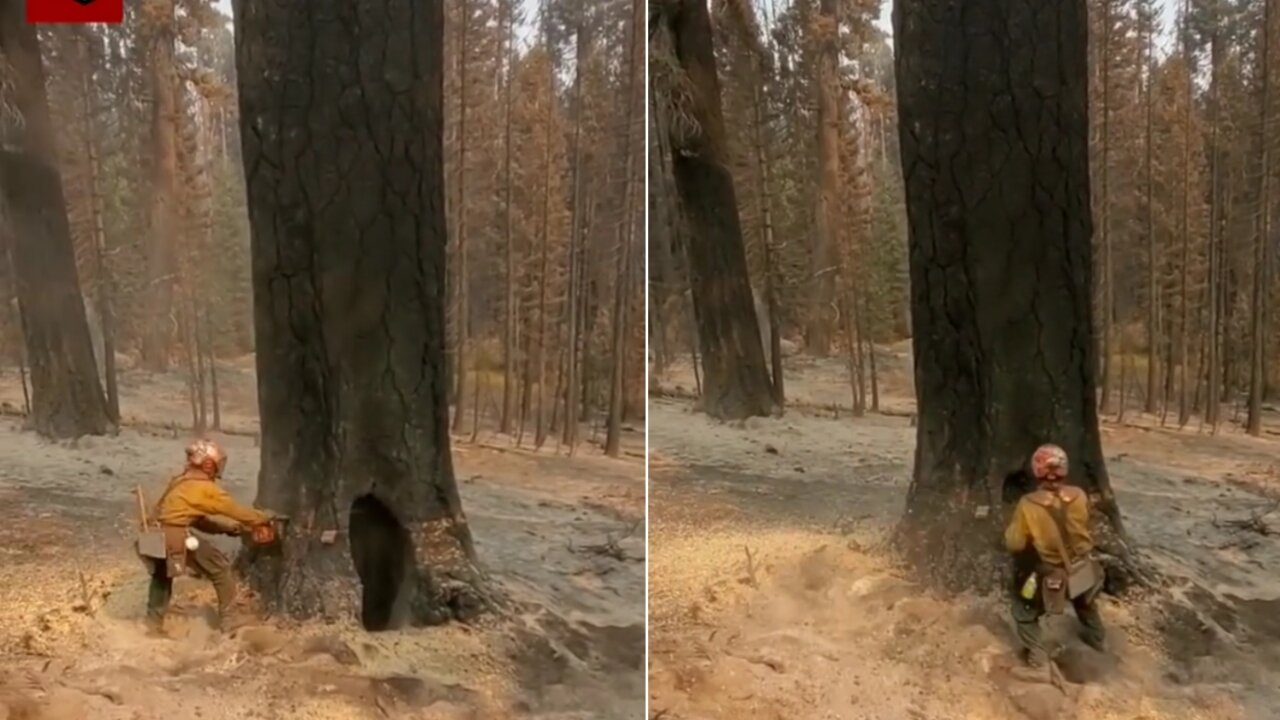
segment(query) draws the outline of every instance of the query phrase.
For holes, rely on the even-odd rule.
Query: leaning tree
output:
[[[1000,576],[998,532],[1025,485],[1025,460],[1040,442],[1063,445],[1072,460],[1069,481],[1086,489],[1101,511],[1099,527],[1104,548],[1124,556],[1123,530],[1102,454],[1096,405],[1092,294],[1085,0],[1039,3],[1011,0],[964,4],[940,0],[898,0],[893,13],[901,144],[908,218],[915,384],[918,401],[917,447],[906,511],[897,531],[898,546],[930,582],[952,589],[989,585]]]
[[[236,60],[252,252],[259,405],[262,425],[258,504],[291,516],[280,551],[246,555],[244,568],[270,610],[303,617],[359,614],[366,629],[431,624],[474,615],[485,607],[482,578],[455,482],[450,449],[445,361],[446,235],[443,177],[443,9],[440,1],[372,0],[279,3],[243,1],[235,5]]]
[[[686,223],[685,245],[703,369],[701,406],[710,415],[728,420],[769,414],[775,405],[754,305],[733,180],[727,162],[726,136],[713,45],[712,27],[706,0],[651,0],[649,29],[651,75],[660,128],[667,136],[681,219]]]
[[[59,171],[40,48],[35,26],[26,22],[21,0],[0,0],[0,71],[9,77],[8,97],[3,98],[5,109],[3,147],[0,151],[0,232],[16,290],[24,339],[31,371],[31,425],[39,434],[53,438],[68,438],[89,434],[101,435],[112,429],[94,355],[75,262],[72,238]]]

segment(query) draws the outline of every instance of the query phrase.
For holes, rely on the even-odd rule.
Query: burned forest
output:
[[[633,717],[644,707],[644,10],[639,0],[364,0],[344,5],[165,0],[126,3],[122,23],[30,24],[19,0],[0,2],[0,295],[0,504],[13,520],[0,535],[0,715],[47,718],[256,717],[544,717],[585,712],[602,719]],[[165,535],[159,555],[147,555],[151,531]]]
[[[983,3],[717,0],[654,4],[650,17],[650,354],[650,710],[669,718],[735,716],[993,718],[1266,718],[1280,709],[1280,632],[1268,618],[1280,608],[1280,314],[1280,192],[1279,8],[1274,0],[1078,0],[1053,4]],[[1067,576],[1065,613],[1053,611],[1048,594]],[[710,40],[714,52],[688,53],[694,35]],[[1056,525],[1061,509],[1084,513]]]

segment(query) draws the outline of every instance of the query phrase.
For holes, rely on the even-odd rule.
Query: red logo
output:
[[[95,23],[122,23],[124,14],[123,0],[26,0],[26,18],[28,23],[49,23],[72,24]]]

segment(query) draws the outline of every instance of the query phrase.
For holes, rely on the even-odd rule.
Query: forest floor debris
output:
[[[353,623],[330,625],[262,621],[225,638],[211,630],[212,590],[193,578],[178,581],[170,638],[150,639],[142,626],[147,577],[130,547],[137,505],[131,490],[140,482],[151,497],[178,468],[190,418],[182,378],[129,371],[121,385],[126,426],[118,436],[52,443],[21,430],[19,418],[0,418],[0,564],[0,718],[35,720],[147,720],[194,716],[206,720],[355,720],[361,718],[628,720],[644,714],[644,566],[644,535],[624,531],[642,522],[644,507],[643,463],[635,458],[644,434],[626,433],[629,457],[614,461],[585,443],[574,457],[509,448],[507,439],[481,428],[479,443],[455,442],[455,470],[481,560],[516,608],[511,615],[475,624],[367,634]],[[227,484],[237,498],[252,500],[258,465],[252,362],[220,365],[224,425],[234,433],[219,438],[230,450]],[[23,407],[16,371],[0,373],[0,402]],[[586,557],[568,549],[568,538],[587,545],[605,538],[626,561],[599,552]]]
[[[816,720],[1270,720],[1280,713],[1280,538],[1250,532],[1253,543],[1238,542],[1242,531],[1214,520],[1250,520],[1280,489],[1280,437],[1251,438],[1225,425],[1216,433],[1159,428],[1158,419],[1137,415],[1103,426],[1104,448],[1126,525],[1145,555],[1169,580],[1168,586],[1135,598],[1100,600],[1113,647],[1103,656],[1076,639],[1073,615],[1047,620],[1046,636],[1056,643],[1058,677],[1029,677],[1016,660],[1014,635],[1004,596],[941,598],[914,583],[909,570],[896,564],[886,544],[888,532],[903,510],[914,445],[909,352],[897,346],[878,350],[882,400],[895,414],[852,418],[846,408],[832,412],[808,401],[849,393],[843,362],[806,359],[788,365],[787,392],[810,409],[737,423],[711,421],[684,399],[655,399],[650,406],[650,719],[701,720],[716,718],[812,718]],[[652,381],[677,398],[676,387],[694,387],[688,364],[679,364]]]

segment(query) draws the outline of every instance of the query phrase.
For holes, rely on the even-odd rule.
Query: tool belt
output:
[[[1076,558],[1068,567],[1057,565],[1041,564],[1037,571],[1042,580],[1040,590],[1046,614],[1062,614],[1068,601],[1083,598],[1089,603],[1102,588],[1104,575],[1101,563],[1090,557]]]
[[[191,536],[190,529],[184,526],[164,525],[157,528],[149,528],[139,533],[136,545],[138,553],[147,564],[164,563],[165,574],[172,578],[179,577],[187,573],[189,569],[187,539]]]

